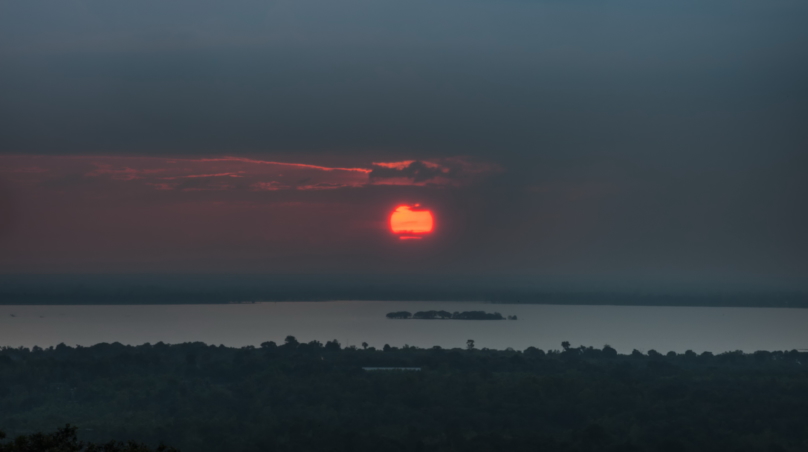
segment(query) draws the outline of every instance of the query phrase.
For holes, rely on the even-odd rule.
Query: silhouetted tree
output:
[[[607,357],[612,358],[617,356],[617,351],[609,345],[607,344],[603,347],[602,351],[603,355]]]
[[[53,433],[37,433],[18,436],[12,441],[0,444],[0,452],[180,452],[175,449],[161,444],[156,448],[152,448],[140,443],[132,441],[125,442],[113,441],[101,444],[97,444],[79,441],[76,432],[77,428],[69,424]],[[6,435],[0,431],[0,439],[4,439]]]
[[[537,357],[544,356],[545,352],[542,350],[532,346],[527,348],[524,352],[525,355],[530,356]]]
[[[412,317],[411,313],[407,311],[400,311],[398,312],[392,312],[387,314],[386,317],[392,319],[408,319]]]

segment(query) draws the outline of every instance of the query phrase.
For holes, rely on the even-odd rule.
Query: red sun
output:
[[[412,206],[402,205],[397,207],[390,217],[390,228],[393,233],[399,235],[399,239],[403,240],[412,239],[421,239],[422,235],[431,233],[433,229],[433,218],[432,214],[429,210],[420,208],[418,204]]]

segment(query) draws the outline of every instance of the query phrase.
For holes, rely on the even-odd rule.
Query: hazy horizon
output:
[[[280,2],[141,2],[124,4],[71,0],[40,8],[27,1],[0,4],[0,152],[0,274],[208,274],[391,275],[427,277],[520,278],[537,282],[615,287],[732,287],[784,291],[808,289],[808,127],[808,26],[808,4],[793,1],[639,2],[370,2],[365,0]],[[396,207],[417,205],[434,216],[434,229],[420,232],[417,240],[400,240],[388,225]]]

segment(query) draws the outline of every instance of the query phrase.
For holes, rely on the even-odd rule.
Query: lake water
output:
[[[360,345],[363,341],[374,347],[412,345],[422,347],[465,347],[467,339],[473,339],[477,347],[526,349],[529,345],[544,349],[560,349],[561,342],[598,347],[608,344],[622,352],[656,350],[661,352],[686,350],[719,352],[737,350],[742,351],[808,349],[808,310],[796,309],[530,305],[499,305],[457,302],[289,302],[217,305],[37,306],[0,306],[0,346],[49,346],[61,343],[87,346],[102,342],[119,342],[124,344],[201,342],[233,346],[256,345],[271,340],[280,343],[289,334],[301,341],[338,339],[343,345]],[[458,311],[481,310],[519,316],[517,321],[391,320],[385,318],[386,312],[399,311],[437,310]]]

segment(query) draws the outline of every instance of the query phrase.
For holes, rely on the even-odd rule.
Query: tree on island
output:
[[[467,311],[463,312],[456,312],[452,315],[452,319],[463,320],[502,320],[506,319],[498,312],[491,313],[487,313],[483,311]]]
[[[414,315],[406,311],[393,312],[386,314],[387,318],[394,319],[409,319],[430,320],[439,319],[468,320],[506,320],[499,312],[487,313],[483,311],[469,311],[449,313],[448,311],[440,310],[442,311],[431,310],[429,311],[417,311]],[[509,316],[508,319],[512,320],[516,320],[516,316]]]
[[[413,316],[410,312],[406,311],[400,311],[398,312],[392,312],[387,314],[386,317],[392,319],[409,319]]]
[[[413,316],[414,319],[435,319],[437,316],[437,311],[417,311]]]
[[[429,311],[422,311],[416,312],[413,316],[414,319],[448,319],[452,318],[452,314],[447,311],[442,310],[440,311],[431,310]]]

